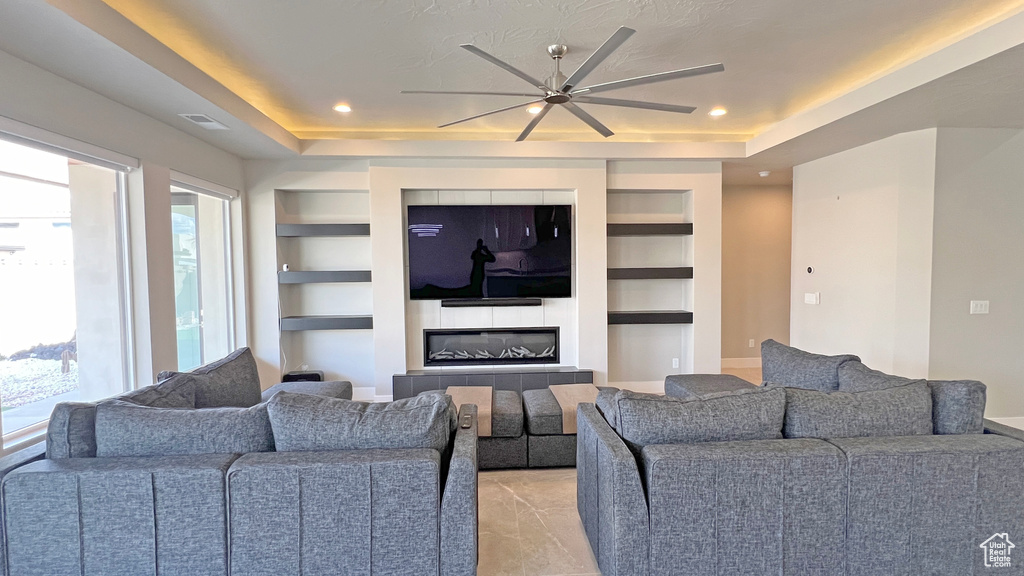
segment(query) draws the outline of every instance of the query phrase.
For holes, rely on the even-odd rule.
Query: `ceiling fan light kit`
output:
[[[533,100],[493,110],[444,124],[440,128],[511,110],[530,106],[530,112],[534,114],[535,105],[544,104],[515,141],[522,141],[527,138],[553,106],[560,105],[603,136],[608,138],[613,132],[576,104],[592,104],[689,114],[695,111],[696,107],[590,96],[594,93],[725,71],[724,66],[720,63],[641,76],[577,88],[583,80],[630,37],[636,31],[626,27],[621,27],[596,50],[571,76],[565,78],[560,69],[560,61],[569,49],[563,44],[553,44],[547,47],[547,51],[555,63],[554,73],[543,82],[471,44],[462,44],[462,48],[498,66],[532,85],[539,93],[456,91],[402,91],[406,94],[485,95],[529,97]]]

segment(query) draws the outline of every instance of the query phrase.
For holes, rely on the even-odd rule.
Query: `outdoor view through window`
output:
[[[47,419],[55,403],[62,401],[92,400],[118,393],[126,389],[126,333],[122,283],[124,263],[121,238],[123,173],[9,142],[0,141],[0,408],[0,422],[6,445]]]

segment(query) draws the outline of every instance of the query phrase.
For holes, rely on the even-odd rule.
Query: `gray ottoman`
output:
[[[548,388],[523,391],[523,404],[525,415],[525,423],[528,441],[528,467],[572,467],[576,465],[576,434],[562,434],[562,410],[554,395]]]
[[[756,388],[754,384],[733,375],[725,374],[683,374],[667,376],[665,380],[665,396],[687,399],[695,399],[710,394]]]
[[[491,418],[491,436],[478,438],[478,469],[525,468],[528,464],[528,441],[524,431],[524,422],[523,405],[517,392],[511,391],[495,390]]]

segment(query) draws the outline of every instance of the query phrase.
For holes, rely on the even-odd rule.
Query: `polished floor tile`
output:
[[[576,470],[572,468],[484,471],[479,473],[480,554],[478,576],[594,576],[600,573],[576,509]]]

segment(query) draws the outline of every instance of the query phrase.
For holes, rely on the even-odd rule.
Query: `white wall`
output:
[[[981,380],[988,385],[987,417],[1024,417],[1024,132],[1013,130],[943,128],[938,133],[930,351],[931,361],[929,376],[933,378],[967,378]],[[969,315],[970,300],[989,300],[990,315]]]
[[[902,134],[795,167],[793,192],[792,285],[790,341],[796,347],[823,354],[854,353],[873,368],[910,377],[925,377],[928,371],[929,349],[932,206],[934,194],[936,129]],[[820,293],[820,305],[804,304],[805,293]]]
[[[769,338],[788,344],[790,325],[790,277],[792,246],[792,186],[727,186],[723,188],[722,247],[722,357],[736,365],[751,364],[736,360],[751,359],[760,360],[760,342]]]

